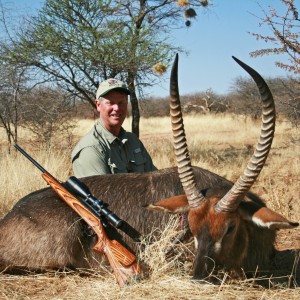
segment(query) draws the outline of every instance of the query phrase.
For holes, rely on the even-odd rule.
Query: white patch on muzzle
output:
[[[221,250],[221,241],[217,241],[214,246],[214,252],[217,254],[219,254]]]
[[[198,242],[196,237],[194,237],[194,242],[196,250],[198,247]]]

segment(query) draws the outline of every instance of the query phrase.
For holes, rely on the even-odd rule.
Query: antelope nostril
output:
[[[213,272],[215,268],[215,261],[211,258],[206,256],[206,257],[201,258],[201,259],[197,265],[196,264],[194,270],[193,275],[193,279],[203,279],[211,275]]]

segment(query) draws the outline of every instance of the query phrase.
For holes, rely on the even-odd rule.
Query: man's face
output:
[[[96,100],[96,104],[97,110],[100,114],[100,118],[104,126],[115,135],[118,135],[120,129],[126,117],[127,111],[127,105],[128,103],[127,96],[124,92],[116,91],[118,90],[113,90],[104,96],[99,99],[101,100]]]

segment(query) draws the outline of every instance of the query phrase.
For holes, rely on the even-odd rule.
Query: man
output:
[[[128,96],[130,92],[124,83],[120,81],[112,78],[105,81],[100,84],[96,94],[96,104],[97,110],[100,114],[100,118],[88,134],[81,139],[72,152],[72,158],[73,170],[76,177],[84,177],[93,175],[136,172],[146,172],[156,170],[156,168],[153,164],[152,160],[144,146],[135,134],[125,131],[122,126],[127,114]]]

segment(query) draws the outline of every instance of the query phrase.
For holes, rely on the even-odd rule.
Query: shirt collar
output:
[[[101,132],[104,138],[111,144],[116,140],[118,140],[122,142],[124,145],[128,140],[128,138],[126,136],[126,131],[121,127],[120,133],[118,137],[114,135],[106,129],[101,120],[102,119],[99,119],[96,124],[95,127],[97,132]]]

